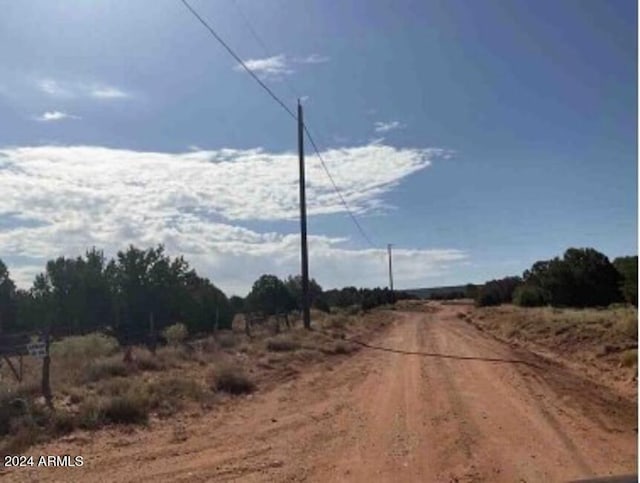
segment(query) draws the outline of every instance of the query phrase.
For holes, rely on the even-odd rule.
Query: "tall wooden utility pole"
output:
[[[394,289],[393,282],[392,259],[392,244],[388,244],[387,246],[388,252],[388,260],[389,282],[389,287],[392,293]]]
[[[308,264],[307,230],[306,209],[305,177],[304,156],[304,148],[303,144],[304,136],[304,130],[302,106],[298,98],[298,138],[299,160],[299,175],[300,197],[300,223],[301,245],[301,264],[302,286],[302,305],[304,328],[310,329],[309,289]]]

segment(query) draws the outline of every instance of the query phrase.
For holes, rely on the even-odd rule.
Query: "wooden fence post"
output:
[[[53,408],[52,399],[52,395],[50,383],[50,328],[47,328],[45,332],[44,338],[45,346],[45,354],[43,359],[42,372],[42,394],[48,407],[52,409]]]
[[[150,349],[151,353],[155,356],[156,355],[157,341],[156,333],[155,329],[154,320],[154,316],[153,312],[150,312],[150,345]]]

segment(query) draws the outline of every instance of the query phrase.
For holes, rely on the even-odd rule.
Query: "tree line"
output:
[[[2,332],[7,333],[48,329],[53,334],[77,334],[108,326],[121,342],[134,342],[147,336],[150,329],[160,330],[176,322],[185,323],[190,331],[196,333],[211,329],[216,325],[220,327],[229,326],[234,314],[225,294],[206,278],[199,276],[183,257],[172,258],[166,254],[163,245],[145,250],[130,246],[126,251],[119,251],[114,259],[107,260],[101,250],[91,249],[83,256],[75,258],[60,257],[47,263],[44,271],[36,276],[31,289],[17,289],[10,278],[5,264],[0,261],[0,319]]]
[[[191,334],[229,328],[236,313],[245,312],[259,313],[263,316],[285,315],[302,309],[302,285],[300,276],[290,276],[283,280],[274,275],[265,274],[257,279],[246,297],[233,296],[229,298],[207,278],[199,275],[182,256],[173,258],[166,254],[163,245],[146,249],[131,246],[107,260],[103,252],[94,248],[77,258],[60,257],[46,263],[45,270],[36,276],[30,289],[17,289],[6,266],[0,259],[0,334],[47,330],[53,335],[79,334],[106,328],[123,344],[137,343],[147,338],[151,329],[159,332],[171,325],[182,322]],[[327,311],[332,307],[354,306],[359,310],[368,310],[381,305],[394,303],[399,298],[410,298],[407,294],[386,289],[357,289],[353,287],[325,291],[313,278],[309,287],[309,302],[315,309]]]
[[[467,296],[472,295],[478,305],[483,306],[498,305],[504,303],[514,303],[518,305],[528,307],[549,305],[560,307],[574,307],[578,308],[607,306],[614,303],[628,303],[637,307],[638,299],[637,281],[638,277],[638,256],[618,257],[611,262],[605,255],[592,248],[568,248],[561,257],[536,262],[520,276],[513,276],[487,282],[479,286],[467,286]]]

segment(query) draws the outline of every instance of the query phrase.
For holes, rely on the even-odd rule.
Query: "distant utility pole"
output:
[[[393,283],[393,279],[392,258],[392,244],[388,244],[387,246],[388,252],[388,260],[389,282],[389,286],[391,291],[393,292],[394,288]]]
[[[302,293],[302,300],[303,320],[305,329],[310,329],[310,325],[309,290],[308,259],[307,234],[306,205],[305,180],[304,151],[304,147],[303,143],[304,137],[304,127],[302,106],[298,98],[298,109],[297,113],[298,127],[299,170],[300,208],[301,257]]]

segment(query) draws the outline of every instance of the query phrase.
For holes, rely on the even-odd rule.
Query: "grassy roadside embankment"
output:
[[[51,349],[51,383],[54,393],[53,410],[47,409],[39,390],[41,360],[25,356],[25,374],[22,383],[15,383],[6,365],[0,366],[0,453],[13,454],[33,445],[78,431],[93,431],[112,425],[136,425],[147,426],[171,418],[179,412],[187,412],[196,417],[223,404],[231,404],[236,397],[263,390],[295,377],[303,368],[312,364],[324,364],[330,372],[335,357],[344,357],[361,347],[346,340],[353,337],[365,340],[388,325],[392,319],[391,312],[376,310],[364,315],[350,310],[329,314],[313,312],[314,331],[306,331],[297,320],[291,329],[284,329],[277,335],[271,323],[253,329],[251,338],[245,335],[243,322],[236,323],[233,330],[219,332],[204,338],[189,340],[158,348],[155,356],[146,347],[134,347],[132,363],[123,362],[123,350],[114,339],[101,334],[71,337],[53,343]],[[177,430],[176,438],[183,438]]]
[[[637,372],[638,360],[637,349],[638,327],[638,316],[636,308],[622,305],[599,309],[576,309],[547,307],[533,308],[524,308],[511,305],[503,305],[495,307],[475,307],[468,305],[460,309],[459,317],[472,324],[477,328],[513,345],[526,348],[564,361],[583,369],[588,375],[630,394],[637,394]]]

